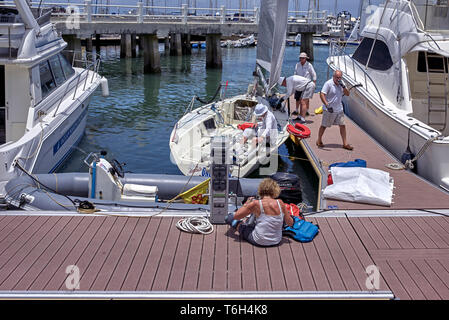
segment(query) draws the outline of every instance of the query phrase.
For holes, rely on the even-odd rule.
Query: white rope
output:
[[[435,140],[439,138],[441,136],[436,136],[427,140],[423,146],[421,148],[417,154],[413,159],[406,160],[405,164],[399,163],[391,163],[384,165],[388,168],[394,170],[411,169],[415,168],[413,162],[417,161],[425,152]]]
[[[435,136],[427,140],[423,146],[421,148],[417,154],[414,158],[410,160],[406,160],[405,165],[406,168],[414,169],[414,165],[413,162],[417,161],[424,153],[433,142],[434,141],[440,137],[440,135],[437,136]]]
[[[190,217],[181,219],[176,223],[176,227],[182,231],[191,233],[208,234],[212,233],[214,230],[213,225],[212,225],[207,217],[203,217],[195,216],[194,217]]]
[[[406,168],[402,163],[388,163],[390,164],[386,164],[385,166],[390,169],[395,170],[402,170]]]

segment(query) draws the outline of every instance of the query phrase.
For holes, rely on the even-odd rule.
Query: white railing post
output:
[[[143,23],[143,2],[140,1],[137,3],[138,7],[138,13],[137,22],[139,23]]]
[[[185,24],[187,24],[188,10],[188,5],[186,4],[182,4],[182,22]]]
[[[220,23],[223,24],[225,23],[226,15],[226,11],[225,6],[222,5],[220,8]]]
[[[85,10],[87,22],[90,23],[92,22],[92,11],[91,0],[85,0]]]
[[[260,8],[256,7],[254,9],[254,20],[257,25],[259,22],[259,9]]]

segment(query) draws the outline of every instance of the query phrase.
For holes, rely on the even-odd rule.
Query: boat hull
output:
[[[50,190],[45,190],[28,176],[24,175],[11,179],[4,187],[3,193],[8,204],[13,208],[27,210],[77,211],[71,200],[86,201],[93,202],[98,209],[110,211],[127,209],[137,211],[145,209],[158,209],[158,211],[166,206],[183,212],[190,211],[193,207],[207,210],[211,207],[207,205],[176,203],[167,204],[163,202],[153,201],[122,200],[120,201],[104,200],[89,198],[89,173],[78,173],[37,174],[32,176],[48,188],[59,191],[57,193]],[[124,185],[129,183],[147,186],[157,186],[158,199],[166,201],[176,198],[181,193],[205,181],[206,177],[188,177],[176,175],[154,174],[133,174],[127,173],[121,181]],[[242,179],[230,178],[229,183],[229,189],[238,197],[246,198],[256,196],[261,179]],[[230,213],[235,209],[232,204],[235,199],[230,202]]]
[[[366,97],[366,93],[358,88],[353,88],[350,97],[343,97],[344,110],[346,115],[378,142],[399,161],[407,148],[408,135],[410,129],[410,149],[415,156],[427,142],[435,133],[416,127],[409,128],[411,124],[406,122],[399,116],[392,112],[388,112],[388,106],[382,107],[374,101]],[[420,158],[415,162],[417,174],[429,181],[442,188],[449,189],[449,173],[447,169],[449,166],[449,142],[446,138],[433,141],[426,149]],[[395,106],[390,106],[392,111]]]
[[[40,152],[33,169],[33,172],[38,173],[50,173],[56,171],[58,167],[62,165],[72,152],[81,139],[83,137],[86,125],[88,112],[88,107],[90,103],[91,97],[89,96],[81,103],[73,111],[63,122],[58,129],[53,132],[45,139]]]

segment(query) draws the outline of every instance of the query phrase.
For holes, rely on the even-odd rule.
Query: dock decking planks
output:
[[[302,143],[310,149],[322,165],[324,170],[327,172],[328,167],[331,163],[352,161],[357,158],[367,160],[367,168],[373,168],[388,172],[393,179],[395,188],[391,207],[335,200],[331,199],[326,199],[326,206],[337,206],[339,210],[352,209],[362,210],[375,209],[408,209],[412,208],[416,209],[449,208],[449,194],[440,189],[418,176],[406,170],[392,170],[385,166],[390,163],[401,163],[395,158],[359,127],[350,119],[346,115],[345,120],[348,143],[354,146],[354,150],[350,151],[343,149],[338,125],[326,129],[323,138],[324,148],[318,148],[315,143],[318,136],[318,132],[321,122],[322,115],[316,115],[312,112],[317,108],[322,105],[318,94],[315,94],[310,101],[309,111],[311,115],[307,117],[305,125],[311,130],[311,134],[309,138],[302,140]],[[292,96],[289,104],[295,103]],[[327,176],[321,178],[327,181]],[[406,147],[404,143],[404,152]]]
[[[237,292],[266,291],[270,292],[331,291],[366,292],[366,267],[373,264],[379,267],[381,278],[379,291],[391,290],[400,299],[447,299],[449,295],[449,246],[446,241],[449,228],[447,216],[408,217],[308,217],[320,226],[320,232],[311,243],[299,243],[289,238],[284,238],[279,246],[266,248],[253,246],[242,240],[226,225],[216,225],[214,233],[209,235],[190,234],[179,231],[176,227],[176,217],[133,218],[129,217],[53,216],[2,218],[10,228],[0,242],[0,260],[2,264],[0,271],[0,290],[65,291],[66,267],[74,264],[80,268],[80,290],[101,291],[150,291],[165,292],[200,291],[205,292],[222,291]]]

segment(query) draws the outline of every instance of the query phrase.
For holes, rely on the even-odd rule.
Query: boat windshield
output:
[[[416,18],[420,20],[422,28],[429,31],[440,31],[449,32],[449,0],[411,0],[414,6],[414,11]]]

